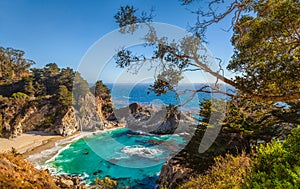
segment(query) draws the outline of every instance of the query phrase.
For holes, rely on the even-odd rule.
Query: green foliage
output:
[[[65,68],[61,69],[54,63],[49,63],[51,64],[47,64],[44,68],[40,69],[35,68],[31,69],[33,74],[33,81],[32,81],[36,96],[45,95],[54,95],[58,93],[59,91],[59,86],[63,85],[67,87],[68,91],[72,91],[73,87],[73,83],[75,75],[75,72],[70,68]]]
[[[162,94],[166,94],[169,91],[174,91],[174,89],[178,84],[179,81],[183,79],[183,78],[181,70],[176,69],[174,66],[170,65],[169,65],[168,69],[163,71],[160,73],[158,75],[153,85],[150,86],[149,90],[154,92],[155,93],[159,96]]]
[[[17,92],[17,93],[12,94],[12,98],[13,98],[17,101],[25,101],[29,100],[29,96],[26,94],[21,92]]]
[[[135,14],[136,10],[133,6],[128,6],[128,5],[124,7],[120,7],[120,9],[114,17],[115,18],[117,23],[118,23],[120,28],[121,28],[128,25],[135,24],[137,23],[137,17],[133,14]]]
[[[232,98],[230,101],[225,102],[226,104],[226,111],[224,120],[219,120],[217,123],[221,124],[224,131],[235,133],[240,133],[250,141],[255,143],[260,140],[267,142],[271,141],[274,138],[284,137],[289,134],[289,130],[284,130],[284,127],[288,125],[284,120],[277,116],[277,114],[280,114],[287,110],[281,107],[277,107],[272,103],[264,102],[260,102],[253,100]],[[213,105],[211,100],[206,100],[200,103],[201,108],[199,114],[200,115],[202,124],[206,125],[205,124],[209,123],[211,114],[217,114],[224,105],[224,100],[213,99]]]
[[[295,155],[300,154],[300,126],[296,127],[298,128],[292,130],[292,132],[289,136],[284,143],[284,147],[293,153],[295,153]]]
[[[257,157],[254,161],[252,165],[252,174],[248,178],[248,182],[247,186],[250,188],[300,188],[300,153],[299,149],[300,143],[300,127],[296,128],[298,129],[293,130],[292,134],[282,143],[278,141],[274,141],[264,146],[263,145],[258,148]]]
[[[195,178],[179,187],[180,188],[236,188],[300,188],[300,126],[297,128],[293,129],[292,133],[287,138],[284,142],[277,141],[273,140],[272,142],[257,147],[257,151],[252,154],[251,159],[243,153],[235,157],[229,154],[224,157],[220,156],[215,158],[215,162],[213,166],[207,170],[204,174],[200,174]]]
[[[264,0],[255,2],[253,9],[255,16],[243,16],[238,22],[234,30],[234,34],[232,38],[232,43],[234,47],[234,54],[227,68],[241,74],[237,76],[235,81],[239,89],[261,95],[269,95],[274,96],[300,93],[300,83],[299,79],[300,75],[300,63],[299,59],[300,49],[299,42],[300,8],[300,4],[298,0]]]
[[[109,100],[111,98],[110,93],[110,92],[109,88],[105,85],[104,85],[102,81],[97,81],[95,85],[95,87],[94,85],[91,89],[91,91],[94,93],[95,97],[99,97],[104,100]]]
[[[101,106],[101,111],[104,118],[108,118],[111,114],[113,111],[113,104],[111,100],[111,97],[109,88],[101,81],[97,81],[95,85],[89,89],[94,94],[98,101],[99,100],[100,100]]]
[[[64,106],[71,106],[73,101],[72,94],[73,93],[69,91],[66,86],[62,85],[60,85],[58,91],[57,95],[57,99],[58,103],[59,103]]]
[[[61,113],[63,116],[66,112],[67,113],[68,108],[73,104],[74,100],[72,94],[72,92],[68,91],[67,87],[63,85],[60,85],[58,91],[56,95],[56,99],[57,105],[58,103],[61,107]]]
[[[103,188],[104,189],[116,189],[118,184],[118,182],[114,180],[109,178],[110,177],[106,177],[102,180],[101,180],[98,178],[95,179],[94,182],[97,186],[98,184],[101,189]]]
[[[42,124],[43,127],[46,128],[51,128],[52,127],[54,122],[55,122],[55,118],[52,118],[55,116],[51,115],[48,115],[44,120]]]
[[[59,189],[56,185],[48,172],[44,170],[37,170],[32,164],[25,160],[20,156],[15,156],[10,153],[5,154],[0,154],[0,187],[4,189],[9,189],[16,188],[20,189],[31,188],[36,188],[43,189],[41,188],[54,189]]]
[[[199,188],[204,189],[217,189],[242,188],[243,182],[245,181],[244,177],[250,172],[250,158],[245,155],[245,153],[240,154],[242,155],[235,156],[228,154],[225,157],[219,156],[215,158],[215,164],[204,174],[202,174],[181,186],[178,188],[185,189]]]
[[[73,84],[73,91],[72,89],[73,95],[77,103],[79,103],[80,99],[81,98],[83,97],[90,91],[88,83],[81,77],[80,73],[76,72],[74,77]]]
[[[23,76],[27,76],[29,74],[29,70],[30,66],[34,64],[34,62],[30,60],[25,59],[24,56],[24,51],[19,50],[11,48],[6,48],[0,47],[0,83],[7,82],[11,82],[20,80]]]
[[[32,96],[30,97],[34,96],[35,90],[33,84],[33,77],[23,77],[24,83],[24,92],[30,96]]]

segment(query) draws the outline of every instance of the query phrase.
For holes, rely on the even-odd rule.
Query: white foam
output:
[[[69,148],[72,143],[80,139],[88,137],[94,135],[92,134],[104,132],[106,131],[98,131],[96,132],[82,132],[74,136],[66,138],[56,142],[54,147],[49,149],[47,149],[37,154],[30,155],[27,159],[28,160],[34,164],[36,168],[40,169],[44,169],[46,165],[44,164],[53,161],[61,152]]]
[[[140,145],[135,145],[133,146],[126,146],[120,150],[122,151],[120,152],[127,154],[129,156],[137,156],[145,158],[154,158],[156,154],[157,155],[163,154],[162,153],[162,151],[158,149],[152,148],[147,148]]]

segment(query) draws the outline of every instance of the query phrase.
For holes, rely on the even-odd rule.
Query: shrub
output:
[[[248,182],[247,187],[252,188],[300,188],[300,138],[300,127],[293,130],[291,135],[287,139],[285,142],[273,141],[270,144],[262,145],[258,148],[257,157],[252,164],[252,174],[248,176]]]
[[[98,178],[95,179],[94,182],[97,186],[98,184],[100,188],[107,189],[113,189],[117,188],[118,182],[114,180],[109,178],[110,177],[106,177],[102,180],[101,180]]]
[[[25,160],[20,156],[16,156],[10,153],[6,154],[0,154],[0,188],[20,188],[18,189],[25,188],[41,188],[54,189],[58,189],[58,188],[47,171],[43,170],[39,170],[35,169],[33,165]]]
[[[188,189],[193,188],[199,188],[208,189],[215,188],[213,189],[226,188],[241,188],[245,178],[246,174],[250,172],[250,159],[244,152],[240,155],[235,157],[235,156],[228,154],[225,157],[219,156],[215,158],[215,164],[208,170],[206,174],[201,174],[196,178],[187,183],[179,188],[184,188]]]
[[[12,96],[15,100],[23,100],[24,101],[29,100],[29,96],[27,94],[20,92],[16,92],[18,93],[13,93]]]

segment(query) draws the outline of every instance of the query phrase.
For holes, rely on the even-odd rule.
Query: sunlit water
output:
[[[92,184],[95,178],[103,179],[107,176],[118,181],[120,188],[127,186],[134,188],[155,188],[157,179],[163,163],[177,153],[186,143],[184,136],[176,135],[171,135],[157,136],[144,133],[136,133],[125,128],[122,128],[89,136],[75,141],[67,146],[61,147],[57,147],[61,151],[41,166],[50,169],[59,174],[80,175],[87,183]],[[115,85],[107,84],[111,91],[112,99],[117,108],[128,106],[131,102],[137,102],[147,106],[152,104],[158,107],[163,105],[184,103],[191,95],[187,93],[177,98],[175,92],[168,93],[159,97],[152,93],[147,94],[149,85],[145,84],[132,85],[124,84]],[[199,102],[206,98],[211,98],[210,94],[204,93],[197,95],[182,107],[183,111],[191,111],[195,116],[199,109]],[[197,85],[183,86],[191,89],[198,88],[203,85],[199,84]]]
[[[92,183],[95,178],[103,179],[107,176],[118,181],[119,183],[119,187],[126,186],[130,186],[133,188],[155,188],[155,181],[157,180],[162,164],[169,158],[171,154],[175,152],[180,145],[184,143],[184,139],[180,136],[176,135],[168,135],[160,136],[150,135],[133,132],[125,128],[121,128],[103,133],[96,134],[90,137],[79,140],[73,143],[66,149],[62,151],[55,157],[46,163],[47,168],[54,168],[59,174],[80,175],[84,178],[87,183]]]

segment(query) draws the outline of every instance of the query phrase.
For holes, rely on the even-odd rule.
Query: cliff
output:
[[[25,160],[20,157],[16,157],[12,154],[0,154],[0,187],[3,188],[36,188],[40,189],[44,188],[53,189],[58,189],[57,185],[56,185],[51,177],[47,171],[43,170],[39,170],[35,169],[33,165],[29,163]]]
[[[112,112],[113,104],[110,97],[110,91],[102,82],[98,81],[92,90],[86,81],[76,72],[69,68],[60,69],[56,64],[52,63],[41,69],[34,68],[29,71],[27,76],[9,81],[0,79],[0,136],[9,138],[16,137],[26,131],[35,130],[58,134],[64,136],[71,135],[77,131],[93,131],[114,126],[117,124],[114,120],[106,121]]]
[[[180,133],[185,132],[191,132],[189,125],[193,124],[195,121],[189,113],[183,112],[178,111],[176,107],[172,104],[166,107],[159,109],[152,105],[150,106],[143,106],[137,103],[132,103],[127,107],[114,110],[114,115],[118,121],[122,123],[126,123],[127,127],[132,130],[139,130],[141,131],[159,135],[168,134]]]
[[[68,106],[65,111],[62,112],[63,106],[55,101],[52,97],[47,98],[47,97],[39,99],[35,98],[22,101],[8,98],[2,98],[0,102],[0,122],[2,126],[2,135],[5,137],[16,137],[24,132],[31,130],[38,130],[52,133],[56,133],[63,136],[71,135],[77,131],[93,131],[101,129],[112,125],[104,118],[101,107],[107,103],[98,99],[91,93],[88,93],[82,97],[80,109],[78,109],[74,106]]]
[[[220,156],[224,156],[228,153],[233,154],[237,154],[243,151],[250,151],[248,143],[248,140],[238,133],[232,133],[222,130],[212,145],[208,150],[203,153],[199,153],[198,150],[203,136],[205,132],[205,126],[198,126],[197,130],[189,142],[184,149],[165,163],[162,167],[157,183],[159,186],[159,188],[176,188],[182,184],[185,183],[195,177],[199,174],[205,173],[214,163],[214,157]]]

